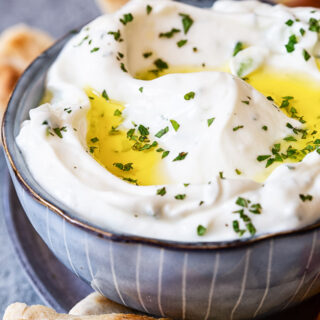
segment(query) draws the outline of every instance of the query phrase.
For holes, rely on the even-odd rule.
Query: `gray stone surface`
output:
[[[69,31],[84,24],[99,15],[99,11],[95,4],[94,0],[0,0],[0,32],[10,26],[19,23],[24,23],[45,30],[50,33],[53,37],[57,38],[62,36]],[[7,305],[16,301],[21,301],[30,304],[38,304],[43,302],[37,294],[29,282],[21,266],[18,261],[8,235],[4,221],[2,205],[0,203],[0,320]],[[1,175],[5,164],[2,149],[0,146],[0,199],[2,194],[1,185],[3,178]]]

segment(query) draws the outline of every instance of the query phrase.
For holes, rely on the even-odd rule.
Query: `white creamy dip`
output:
[[[17,142],[34,177],[45,190],[77,213],[79,217],[99,227],[114,231],[161,239],[184,241],[221,241],[302,227],[315,221],[320,217],[320,155],[314,146],[300,163],[275,162],[266,168],[266,162],[275,157],[274,145],[288,137],[299,140],[305,124],[297,117],[289,117],[272,101],[242,79],[265,66],[280,73],[291,72],[304,75],[320,86],[320,74],[315,60],[320,50],[317,32],[313,31],[311,18],[320,20],[320,12],[309,8],[290,9],[280,5],[271,6],[255,1],[219,1],[210,9],[201,9],[165,0],[133,0],[116,13],[97,18],[69,41],[48,73],[46,87],[52,94],[52,100],[30,111],[30,120],[25,121],[17,138]],[[156,185],[134,185],[112,174],[94,159],[87,144],[87,115],[91,101],[86,92],[87,87],[124,105],[122,122],[118,129],[126,132],[132,128],[138,131],[139,124],[148,129],[149,140],[158,142],[157,147],[170,152],[163,160],[159,150],[161,173],[165,183]],[[164,62],[171,68],[198,68],[199,72],[166,74],[153,80],[138,80],[135,75],[146,70],[162,68]],[[158,132],[168,127],[167,132],[159,137]],[[290,103],[290,97],[283,100]],[[157,152],[149,150],[136,152]]]

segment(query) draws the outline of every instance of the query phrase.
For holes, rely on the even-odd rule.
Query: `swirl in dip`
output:
[[[30,111],[30,119],[23,123],[17,142],[34,177],[42,187],[88,222],[109,230],[155,238],[183,241],[221,241],[302,227],[320,218],[320,76],[317,59],[320,55],[320,44],[318,40],[320,12],[311,8],[290,9],[280,5],[272,6],[255,1],[220,1],[209,9],[201,9],[165,0],[159,1],[133,0],[118,12],[100,17],[88,25],[68,43],[48,73],[46,103]]]

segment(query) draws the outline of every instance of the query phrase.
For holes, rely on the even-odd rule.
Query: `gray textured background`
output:
[[[10,26],[19,23],[24,23],[44,30],[50,33],[53,37],[58,38],[62,36],[69,31],[84,24],[99,15],[99,11],[95,4],[94,0],[0,0],[0,32]],[[19,301],[31,304],[36,304],[43,303],[41,299],[34,290],[28,280],[14,253],[13,247],[8,237],[7,231],[5,227],[1,203],[0,206],[0,320],[7,305],[13,302]],[[1,173],[4,166],[4,157],[0,146],[0,199],[1,197],[1,179],[2,181]]]

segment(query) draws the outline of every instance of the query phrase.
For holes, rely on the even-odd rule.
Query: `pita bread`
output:
[[[51,37],[44,32],[22,25],[16,25],[4,31],[0,36],[0,123],[1,123],[3,114],[16,83],[20,76],[26,68],[37,56],[51,45],[53,41]]]
[[[78,303],[70,310],[69,314],[74,315],[95,315],[115,313],[132,314],[140,314],[134,310],[114,302],[106,298],[98,293],[94,292],[82,300]]]
[[[140,315],[120,314],[89,315],[79,316],[64,314],[60,314],[56,313],[53,309],[43,306],[38,305],[32,306],[28,306],[23,303],[14,303],[7,308],[4,315],[3,320],[154,320],[155,318]]]
[[[96,0],[97,3],[102,12],[107,13],[112,13],[118,10],[130,0]]]

